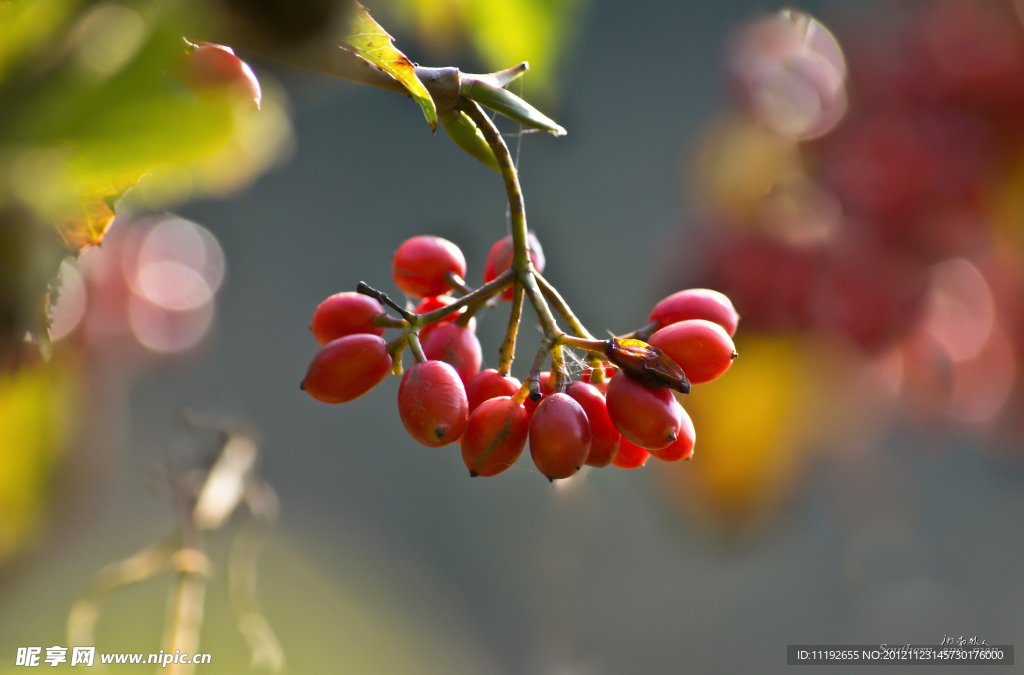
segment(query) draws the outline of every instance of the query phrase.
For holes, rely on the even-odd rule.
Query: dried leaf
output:
[[[57,230],[70,253],[77,255],[89,247],[99,245],[115,216],[113,204],[127,187],[113,187],[109,190],[84,197],[78,214],[71,218],[55,224]]]
[[[655,389],[668,387],[685,394],[690,392],[690,384],[682,369],[660,349],[639,340],[612,338],[607,343],[606,354],[611,362],[620,368],[624,374],[648,389]]]
[[[385,71],[405,86],[408,91],[421,107],[432,131],[436,131],[437,115],[434,102],[426,88],[416,75],[415,67],[404,54],[394,47],[392,37],[373,19],[362,5],[356,2],[356,8],[350,26],[350,34],[342,39],[339,46],[349,50]]]

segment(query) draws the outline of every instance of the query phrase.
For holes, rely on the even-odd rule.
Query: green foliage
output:
[[[421,41],[434,51],[441,53],[450,52],[466,41],[470,42],[489,68],[496,69],[510,63],[526,60],[534,66],[530,82],[541,94],[551,95],[557,66],[571,38],[586,0],[390,0],[389,5],[400,25],[413,29]]]

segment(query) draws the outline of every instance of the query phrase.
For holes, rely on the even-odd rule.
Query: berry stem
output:
[[[392,359],[392,374],[397,377],[401,377],[404,371],[402,360],[402,356],[408,343],[408,333],[404,333],[385,345]]]
[[[522,404],[527,396],[538,401],[541,396],[539,389],[539,380],[540,372],[545,362],[550,351],[550,341],[546,339],[541,342],[530,370],[520,390],[513,399]]]
[[[513,260],[510,268],[517,270],[526,270],[532,267],[529,256],[524,199],[519,182],[517,172],[509,151],[500,133],[477,103],[462,96],[456,105],[469,116],[479,129],[494,153],[504,180],[509,201],[513,247]]]
[[[580,338],[563,334],[558,338],[558,344],[588,352],[589,354],[600,355],[602,361],[608,347],[609,342],[600,340]]]
[[[554,379],[554,388],[556,392],[563,393],[571,380],[566,369],[562,346],[559,342],[551,347],[552,367],[551,372]]]
[[[467,285],[464,279],[453,272],[450,271],[446,273],[445,280],[448,285],[454,290],[464,296],[472,294],[473,289]]]
[[[509,375],[514,356],[518,329],[521,319],[524,295],[524,289],[521,283],[517,281],[514,283],[512,304],[506,336],[499,350],[499,362],[498,373],[504,376]]]
[[[660,325],[659,321],[656,320],[641,328],[630,332],[624,335],[618,336],[621,339],[635,339],[647,342],[650,338],[658,329]]]
[[[388,295],[371,287],[361,280],[357,286],[356,292],[376,299],[380,302],[394,309],[407,321],[411,324],[415,321],[416,315],[402,307],[388,297]]]
[[[535,272],[534,275],[538,285],[545,298],[550,301],[555,311],[559,313],[565,320],[570,329],[580,338],[595,339],[593,335],[586,329],[568,306],[566,302],[554,286],[553,286],[541,275]]]
[[[409,345],[409,346],[417,362],[421,363],[427,360],[419,340],[418,334],[412,330],[406,333]]]
[[[561,333],[553,316],[538,287],[533,266],[529,256],[528,235],[524,200],[516,169],[506,144],[499,131],[475,101],[462,98],[459,102],[458,107],[468,115],[477,126],[494,153],[503,177],[509,201],[509,208],[513,245],[513,257],[510,270],[514,270],[540,320],[546,337],[557,338]]]
[[[385,313],[376,316],[373,320],[373,325],[378,327],[406,329],[409,327],[409,323],[403,319],[395,318]]]
[[[524,201],[516,169],[504,140],[498,130],[476,103],[470,100],[460,99],[458,107],[469,116],[478,127],[494,153],[501,171],[508,195],[513,245],[513,258],[510,269],[517,271],[517,279],[534,308],[541,323],[546,338],[550,341],[553,360],[557,360],[557,374],[564,374],[564,364],[559,346],[563,334],[544,297],[549,298],[576,334],[581,338],[593,340],[592,336],[575,316],[558,292],[536,272],[529,257],[528,234]],[[521,318],[513,311],[508,335],[514,336],[513,323],[517,325]],[[594,359],[595,367],[600,365]]]
[[[594,336],[587,330],[571,310],[566,302],[554,286],[549,283],[544,277],[539,274],[535,273],[535,277],[543,295],[549,300],[554,308],[565,320],[577,337],[593,340]],[[603,366],[600,359],[592,353],[589,357],[590,366],[595,373],[601,373],[596,382],[603,381]]]
[[[413,315],[414,319],[409,322],[418,329],[441,320],[465,307],[484,303],[492,297],[503,291],[514,282],[515,275],[511,270],[507,270],[490,282],[481,286],[458,300],[450,304],[428,313],[421,315]]]

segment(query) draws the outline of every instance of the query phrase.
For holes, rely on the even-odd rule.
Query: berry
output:
[[[728,297],[719,292],[707,289],[688,289],[673,294],[660,301],[654,308],[648,322],[658,321],[660,329],[681,321],[693,319],[704,319],[720,325],[731,337],[735,334],[739,316]]]
[[[698,319],[692,319],[673,324],[656,332],[650,339],[650,344],[660,349],[682,369],[692,384],[706,383],[722,375],[729,367],[737,355],[732,340],[722,327],[709,321]]]
[[[456,301],[456,299],[449,295],[434,296],[436,297],[425,298],[416,305],[413,311],[416,314],[423,315],[444,307]],[[458,311],[437,322],[424,327],[420,330],[419,334],[421,341],[441,322],[453,322],[459,318],[467,309],[463,308]],[[476,320],[473,316],[469,321],[467,325],[471,332],[476,333]]]
[[[678,439],[666,448],[655,450],[651,450],[650,454],[656,458],[663,461],[677,461],[683,459],[689,459],[693,454],[695,442],[695,430],[692,421],[684,409],[682,415],[682,421]]]
[[[512,235],[507,235],[492,246],[485,262],[483,279],[485,284],[492,281],[506,271],[511,265],[514,253]],[[528,234],[528,243],[530,259],[538,273],[542,273],[545,266],[545,257],[541,245],[531,230]],[[511,301],[514,289],[510,288],[501,295],[501,299],[505,301]]]
[[[519,380],[510,376],[503,376],[493,369],[488,369],[482,371],[465,383],[470,414],[485,401],[495,398],[505,396],[511,397],[517,393],[521,386]]]
[[[440,322],[422,341],[423,354],[429,359],[446,362],[455,368],[463,382],[467,382],[479,373],[482,361],[482,355],[480,343],[476,336],[468,329],[449,322]]]
[[[494,476],[506,470],[516,462],[524,450],[529,433],[530,419],[524,407],[516,403],[508,396],[499,396],[482,402],[470,416],[464,433],[461,439],[462,456],[471,476]]]
[[[310,328],[317,341],[322,345],[346,335],[363,333],[384,336],[385,328],[373,325],[373,318],[385,312],[379,302],[368,296],[352,292],[343,292],[328,297],[315,310]]]
[[[665,448],[678,440],[683,412],[670,389],[665,388],[650,390],[621,373],[613,377],[609,384],[606,399],[609,416],[623,437],[648,450]]]
[[[605,396],[594,386],[584,382],[574,382],[567,388],[566,393],[580,404],[587,416],[592,431],[590,452],[586,461],[589,466],[603,467],[608,465],[618,451],[621,435],[611,420],[607,410]]]
[[[450,290],[445,277],[450,272],[464,278],[466,273],[466,262],[461,250],[453,243],[440,237],[421,235],[406,240],[395,253],[392,262],[392,273],[395,284],[403,292],[412,297],[427,298],[442,295]]]
[[[542,399],[530,421],[529,435],[531,456],[539,471],[550,480],[571,477],[582,467],[588,458],[591,444],[591,431],[587,416],[580,404],[566,394],[556,393]]]
[[[399,387],[398,398],[399,414],[407,431],[414,440],[427,447],[439,447],[455,442],[462,434],[467,424],[468,412],[468,402],[463,384],[454,368],[446,363],[434,360],[413,364],[406,372]]]
[[[254,106],[258,111],[261,101],[261,90],[258,80],[250,67],[238,58],[230,47],[202,42],[198,42],[197,48],[181,55],[175,62],[172,70],[176,78],[185,86],[191,90],[204,102],[219,96],[230,96]]]
[[[351,401],[367,393],[383,381],[391,372],[392,360],[387,350],[385,342],[380,336],[362,333],[349,335],[329,342],[318,351],[309,366],[301,388],[318,401],[335,404]]]
[[[593,385],[602,395],[606,394],[608,383],[618,370],[610,366],[606,366],[604,369],[605,379],[600,382],[592,382],[592,370],[590,367],[586,367],[580,375],[580,381]]]
[[[635,469],[644,466],[651,454],[648,451],[634,444],[622,436],[619,449],[615,456],[612,460],[612,464],[618,468],[625,469]]]

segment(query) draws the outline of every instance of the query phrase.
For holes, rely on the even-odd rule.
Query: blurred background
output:
[[[0,234],[3,238],[4,365],[0,381],[0,673],[11,669],[20,646],[66,645],[67,614],[101,568],[147,547],[175,529],[174,481],[217,455],[182,422],[190,411],[251,430],[260,449],[260,474],[276,491],[282,510],[259,564],[258,597],[292,672],[565,674],[785,671],[786,644],[937,644],[947,635],[1013,645],[1024,633],[1024,492],[1021,359],[1024,341],[1024,4],[1003,0],[804,2],[784,14],[762,2],[679,3],[590,0],[384,0],[366,6],[414,62],[486,73],[529,59],[532,71],[511,87],[569,130],[562,139],[503,126],[519,162],[529,222],[545,248],[548,277],[595,335],[643,327],[655,302],[675,290],[699,285],[728,293],[742,316],[735,343],[741,356],[720,380],[694,388],[686,403],[699,437],[692,462],[590,470],[550,486],[526,459],[498,478],[469,480],[456,446],[426,450],[407,437],[397,416],[394,379],[346,406],[319,405],[297,387],[317,346],[307,327],[318,302],[363,280],[392,294],[390,255],[409,236],[434,233],[458,244],[467,257],[469,284],[480,284],[486,252],[507,230],[501,180],[423,124],[421,109],[403,97],[310,73],[240,51],[264,87],[260,113],[216,101],[202,108],[160,65],[183,34],[202,31],[189,4],[14,2],[0,10]],[[99,652],[160,650],[171,576],[111,593],[102,605],[94,639]],[[249,672],[249,649],[229,606],[223,560],[238,519],[210,538],[211,575],[199,651],[212,653],[210,672]],[[52,358],[46,363],[15,329],[34,326],[32,300],[59,264],[63,286],[53,299]],[[302,40],[333,3],[318,2],[282,23],[268,1],[246,17],[279,28],[281,43]],[[477,315],[485,367],[495,367],[506,320],[504,306]],[[514,374],[523,377],[541,333],[527,311]],[[36,232],[35,222],[58,222],[59,244]]]

